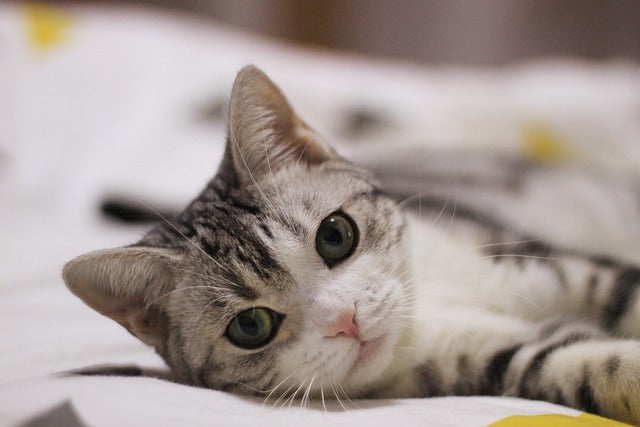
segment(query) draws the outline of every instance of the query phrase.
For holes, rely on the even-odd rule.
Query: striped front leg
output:
[[[440,323],[442,330],[429,339],[431,346],[424,349],[424,362],[418,365],[412,373],[416,396],[460,395],[505,395],[554,402],[623,421],[640,423],[640,341],[612,339],[598,327],[587,323],[568,323],[564,321],[537,323],[525,323],[518,319],[492,313],[474,314],[474,322],[465,321],[465,311],[450,307],[449,323]]]
[[[605,336],[596,329],[583,325],[567,325],[551,333],[548,337],[523,345],[513,357],[505,373],[504,382],[504,394],[558,403],[627,422],[640,423],[640,340],[620,340]]]

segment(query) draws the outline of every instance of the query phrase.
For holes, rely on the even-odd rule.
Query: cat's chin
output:
[[[368,341],[360,342],[356,359],[354,361],[351,369],[353,370],[371,363],[376,363],[371,360],[376,358],[380,352],[382,352],[385,341],[387,338],[386,334],[376,338]]]
[[[390,364],[393,356],[393,346],[396,340],[392,333],[386,333],[378,337],[360,342],[352,363],[345,376],[343,383],[344,388],[356,394],[361,394],[369,384],[378,380]]]

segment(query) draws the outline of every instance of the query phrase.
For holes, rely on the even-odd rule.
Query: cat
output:
[[[509,229],[500,221],[462,206],[429,204],[435,219],[405,209],[410,199],[398,203],[368,169],[346,160],[296,114],[278,87],[258,68],[249,65],[239,72],[230,95],[227,147],[217,173],[200,194],[174,219],[157,224],[134,245],[83,254],[65,265],[62,277],[70,290],[92,308],[113,319],[157,351],[168,364],[178,382],[227,391],[265,396],[396,398],[456,395],[506,395],[553,402],[621,420],[640,424],[640,270],[629,263],[560,248]]]

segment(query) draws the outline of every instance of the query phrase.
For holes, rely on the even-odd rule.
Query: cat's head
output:
[[[404,327],[409,301],[404,265],[403,218],[395,203],[380,193],[371,174],[336,155],[332,149],[295,114],[278,88],[259,70],[250,66],[240,72],[234,84],[230,104],[227,150],[217,175],[176,220],[158,225],[133,246],[92,252],[76,258],[65,266],[63,276],[70,290],[97,311],[116,320],[143,341],[157,348],[181,381],[208,387],[247,393],[292,393],[300,390],[331,395],[336,388],[355,395],[380,379],[390,364]]]

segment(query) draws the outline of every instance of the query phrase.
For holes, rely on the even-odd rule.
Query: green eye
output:
[[[323,220],[318,229],[316,236],[316,251],[324,260],[327,265],[331,267],[350,256],[354,251],[357,245],[358,235],[356,226],[352,219],[342,212],[335,212]]]
[[[261,347],[269,343],[275,336],[282,317],[281,315],[267,308],[253,308],[239,312],[227,328],[226,335],[233,344],[239,347],[247,349],[253,349]]]

